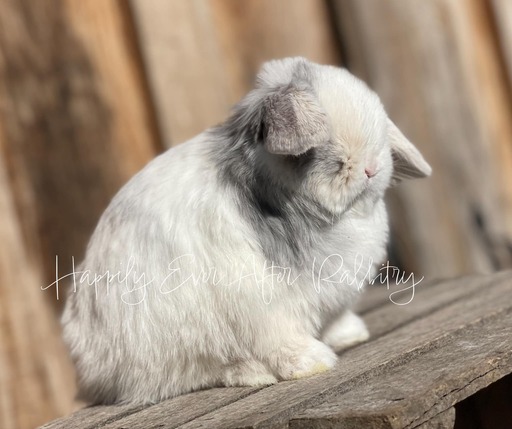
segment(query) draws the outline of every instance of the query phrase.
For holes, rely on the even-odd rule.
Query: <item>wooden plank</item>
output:
[[[156,106],[158,120],[164,143],[167,147],[178,144],[222,120],[228,111],[233,101],[228,80],[223,67],[221,54],[216,37],[209,5],[205,0],[191,0],[187,1],[175,0],[131,0],[131,5],[149,80],[152,96]]]
[[[240,98],[253,87],[255,76],[262,63],[271,59],[295,56],[303,56],[313,61],[324,64],[339,64],[341,60],[339,47],[327,2],[320,2],[316,0],[279,0],[245,0],[241,2],[237,0],[208,0],[211,6],[220,45],[230,86],[236,100]]]
[[[217,388],[193,393],[185,395],[163,402],[145,410],[103,426],[104,429],[115,429],[126,428],[135,429],[162,428],[168,429],[175,428],[215,410],[244,398],[262,389],[261,388],[243,387],[238,388]]]
[[[377,428],[385,420],[392,429],[411,428],[427,422],[491,383],[512,372],[512,348],[510,341],[512,334],[511,311],[498,318],[491,319],[457,332],[451,337],[449,342],[428,350],[402,365],[398,365],[385,373],[340,395],[336,395],[319,405],[298,413],[290,422],[290,428],[325,428],[334,426],[345,427],[356,417],[360,425],[366,428]]]
[[[141,71],[132,52],[125,14],[121,2],[85,0],[49,0],[38,2],[22,0],[3,2],[0,7],[0,113],[6,161],[18,215],[21,221],[24,241],[33,261],[44,268],[41,287],[55,281],[55,256],[59,255],[60,274],[70,272],[72,255],[79,261],[97,220],[112,196],[122,184],[155,155],[157,145],[143,87]],[[53,289],[46,294],[55,304],[56,293]]]
[[[5,429],[31,429],[42,423],[58,416],[66,414],[75,408],[74,399],[74,372],[60,339],[59,327],[52,311],[43,298],[40,288],[43,274],[33,262],[23,240],[22,226],[17,217],[15,199],[7,175],[4,154],[4,142],[0,123],[0,306],[0,428]]]
[[[420,284],[413,288],[407,289],[402,286],[393,288],[388,291],[380,291],[388,296],[387,303],[364,313],[364,319],[370,332],[372,341],[400,327],[450,305],[460,300],[466,299],[480,292],[485,278],[484,276],[470,276],[434,284]]]
[[[253,86],[253,80],[262,62],[274,58],[297,55],[303,55],[320,62],[339,63],[339,57],[336,39],[330,25],[329,12],[325,3],[314,0],[282,0],[278,2],[271,0],[191,0],[185,2],[180,0],[130,0],[149,79],[152,95],[157,107],[160,129],[167,146],[176,145],[225,119],[231,106]]]
[[[99,427],[106,429],[123,427],[133,429],[146,429],[165,421],[165,428],[174,428],[180,425],[221,407],[245,397],[261,389],[260,388],[243,387],[245,388],[217,388],[191,393],[174,398],[149,407],[135,407],[126,405],[120,406],[98,406],[82,409],[65,418],[58,419],[41,427],[41,429],[65,429],[70,428],[91,429]]]
[[[382,271],[382,282],[377,282],[367,285],[361,293],[361,297],[355,306],[355,311],[359,314],[364,314],[394,301],[399,304],[408,301],[406,294],[407,288],[410,287],[409,291],[411,291],[413,282],[412,279],[407,279],[408,273],[403,274],[405,281],[389,278],[389,285],[385,275],[385,271]],[[437,282],[415,276],[414,281],[417,286],[413,291],[423,291],[437,286],[444,287],[444,282],[438,280]],[[399,293],[402,289],[405,293]],[[409,297],[413,294],[408,293]]]
[[[120,419],[136,412],[140,411],[143,407],[136,407],[129,405],[114,405],[110,406],[95,406],[83,408],[70,415],[50,422],[40,427],[40,429],[90,429],[97,428],[116,420]]]
[[[506,123],[510,126],[511,109],[512,101],[512,2],[505,0],[493,0],[485,4],[491,9],[492,21],[495,31],[494,49],[500,49],[498,56],[501,60],[501,73],[506,75],[506,77],[500,75],[496,76],[496,72],[487,75],[484,82],[488,82],[493,79],[498,79],[498,82],[506,81],[506,84],[500,87],[501,91],[495,96],[501,100],[501,105],[487,112],[491,124],[496,124],[497,130],[501,135],[495,144],[496,148],[495,155],[500,158],[501,162],[509,164],[504,166],[505,170],[497,173],[504,175],[503,179],[510,181],[510,161],[511,157],[510,152],[512,149],[506,138],[506,134],[501,131],[502,116],[505,114],[508,120]],[[508,193],[502,192],[502,198],[504,210],[507,214],[512,212],[512,199]],[[512,216],[506,217],[508,231],[512,231]],[[488,64],[483,63],[481,67],[490,66]],[[477,34],[474,38],[478,38]]]
[[[494,207],[489,207],[490,213],[486,213],[483,228],[485,234],[489,240],[486,244],[490,255],[494,260],[495,267],[512,267],[512,253],[509,245],[512,241],[512,178],[512,147],[510,143],[512,136],[512,101],[511,82],[507,82],[507,71],[501,60],[500,44],[496,34],[491,4],[478,0],[470,0],[462,3],[451,0],[447,2],[452,30],[460,50],[461,66],[467,85],[468,95],[482,129],[482,142],[485,151],[489,152],[493,185],[497,186],[493,201]]]
[[[512,176],[510,102],[492,35],[492,26],[489,15],[480,1],[435,0],[427,2],[416,0],[404,2],[400,0],[333,0],[345,49],[344,58],[351,70],[366,80],[381,97],[391,117],[420,149],[432,165],[434,173],[429,180],[405,183],[390,194],[391,220],[395,238],[395,251],[405,268],[416,273],[442,277],[474,272],[491,272],[499,267],[512,266],[512,253],[508,245],[512,240],[511,218]],[[485,171],[489,174],[475,176],[474,171]]]
[[[509,272],[482,281],[480,291],[467,299],[457,301],[448,306],[399,328],[371,342],[352,349],[343,354],[338,365],[332,371],[304,380],[280,383],[262,390],[252,395],[188,423],[184,428],[206,427],[269,427],[273,425],[285,424],[290,416],[298,410],[319,404],[327,395],[344,392],[396,366],[412,360],[427,350],[440,346],[449,342],[452,335],[473,325],[478,325],[483,320],[490,320],[500,317],[512,307],[511,303],[502,298],[512,292],[512,285]],[[465,286],[462,281],[458,287]]]
[[[390,292],[388,290],[385,285],[379,285],[370,285],[366,286],[359,300],[354,307],[355,311],[359,314],[363,314],[368,312],[379,307],[382,307],[390,302],[389,297]]]

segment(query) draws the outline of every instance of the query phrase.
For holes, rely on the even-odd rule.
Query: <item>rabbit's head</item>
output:
[[[264,165],[270,181],[276,186],[297,194],[307,196],[332,213],[343,213],[359,200],[375,201],[382,197],[390,182],[408,178],[429,176],[431,168],[416,149],[389,119],[377,95],[362,82],[344,69],[314,64],[302,58],[288,58],[267,62],[259,73],[257,88],[246,97],[240,105],[245,117],[250,117],[255,138],[257,164]]]

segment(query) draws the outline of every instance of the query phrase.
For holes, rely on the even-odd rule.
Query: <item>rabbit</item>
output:
[[[117,193],[100,219],[72,282],[62,319],[63,335],[77,370],[80,399],[93,404],[151,404],[192,391],[219,386],[266,386],[285,380],[304,378],[334,367],[340,350],[369,338],[365,323],[351,310],[362,289],[386,257],[389,224],[383,198],[387,187],[404,179],[424,177],[432,173],[429,164],[388,117],[377,95],[344,68],[317,64],[300,57],[268,61],[260,68],[255,88],[236,105],[227,121],[154,158]]]

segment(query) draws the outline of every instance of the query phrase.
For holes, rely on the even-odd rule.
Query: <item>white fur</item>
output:
[[[322,336],[322,341],[331,347],[337,352],[349,347],[365,341],[369,338],[369,333],[363,320],[359,317],[349,310],[347,310],[325,330]]]
[[[313,65],[317,78],[314,86],[320,102],[331,121],[333,135],[351,167],[333,182],[318,180],[305,183],[302,189],[338,216],[311,252],[309,263],[290,286],[282,283],[272,285],[271,277],[262,278],[266,262],[254,228],[240,216],[235,193],[219,181],[218,172],[208,156],[219,143],[204,133],[156,158],[122,188],[103,215],[90,241],[77,281],[76,292],[70,293],[63,317],[64,335],[77,367],[81,396],[89,402],[116,402],[149,403],[210,386],[267,385],[283,380],[307,376],[332,367],[337,359],[333,351],[369,337],[363,322],[350,312],[340,315],[352,304],[362,286],[375,271],[375,264],[384,259],[388,232],[386,209],[382,198],[392,175],[391,149],[387,137],[387,118],[376,96],[348,72],[332,67]],[[260,83],[280,79],[286,84],[286,70],[294,59],[267,65],[260,77]],[[341,283],[317,280],[346,270],[347,276]],[[374,163],[380,172],[369,180],[364,173],[364,165]],[[95,274],[104,277],[91,281]]]

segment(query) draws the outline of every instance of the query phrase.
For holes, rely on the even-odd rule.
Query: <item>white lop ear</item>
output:
[[[404,179],[411,178],[420,178],[430,176],[432,170],[430,166],[425,160],[421,154],[407,138],[402,133],[394,123],[388,119],[388,136],[391,148],[393,161],[393,171],[392,180],[396,183]]]
[[[270,153],[285,155],[299,155],[314,147],[324,143],[329,139],[329,130],[327,116],[319,104],[312,90],[306,85],[299,85],[291,84],[267,96],[264,101],[262,118],[264,146]]]

